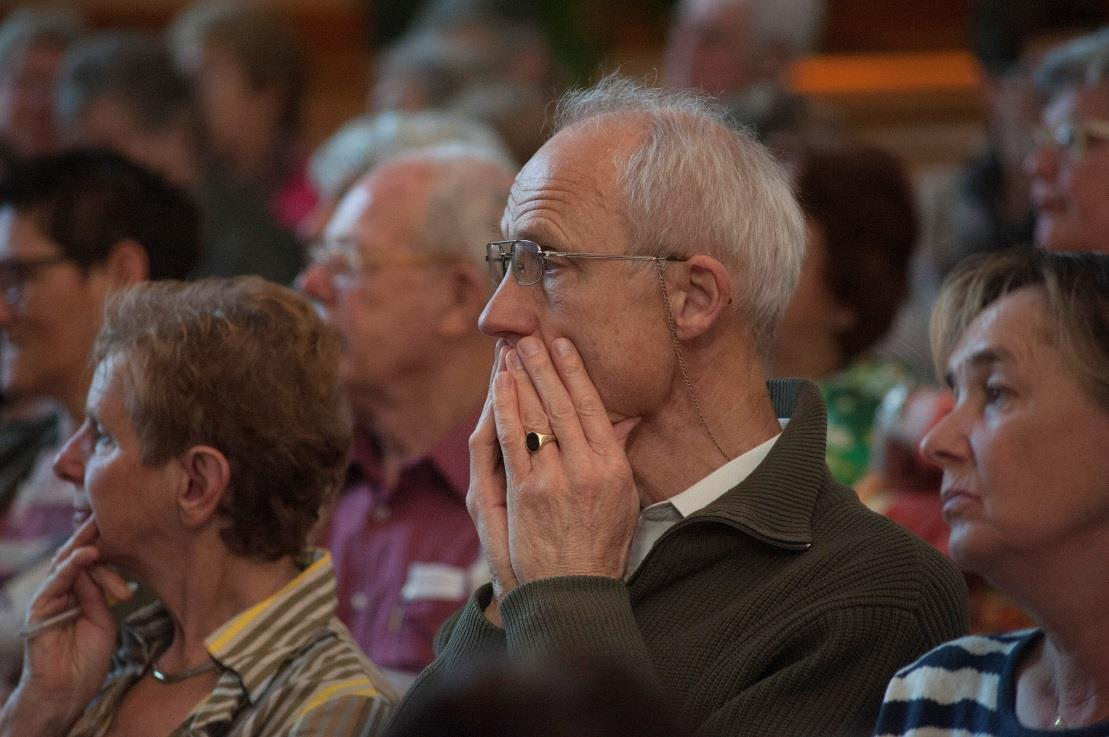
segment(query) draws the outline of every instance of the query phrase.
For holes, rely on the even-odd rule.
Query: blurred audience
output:
[[[217,172],[235,185],[254,189],[267,203],[272,216],[285,228],[293,231],[314,205],[315,197],[305,177],[305,163],[300,136],[308,67],[300,42],[279,17],[258,4],[220,0],[201,0],[181,12],[167,32],[177,67],[193,81],[200,111],[206,153]]]
[[[1105,204],[1109,188],[1109,33],[1107,29],[1071,42],[1048,55],[1036,72],[1037,87],[1046,99],[1040,144],[1028,161],[1032,182],[1032,197],[1037,217],[1035,235],[1038,246],[1051,251],[1093,251],[1109,254],[1109,208]]]
[[[26,7],[18,9],[9,14],[0,25],[0,159],[8,160],[14,157],[27,157],[53,151],[57,146],[54,122],[54,90],[61,62],[66,50],[79,37],[81,28],[79,20],[71,14],[55,9]]]
[[[490,155],[502,158],[506,167],[514,168],[515,164],[504,144],[494,130],[477,121],[449,113],[428,110],[419,112],[393,111],[359,117],[347,122],[315,151],[309,161],[308,172],[312,184],[318,194],[318,205],[301,223],[301,237],[310,244],[320,238],[339,201],[356,179],[387,158],[411,149],[452,142],[471,144],[486,149]]]
[[[187,197],[158,176],[109,152],[77,150],[30,159],[17,167],[0,183],[0,329],[3,337],[2,384],[6,410],[13,405],[23,412],[0,425],[0,537],[3,541],[0,569],[0,665],[6,680],[19,665],[23,645],[16,635],[27,605],[49,567],[49,557],[71,531],[75,488],[52,474],[51,465],[61,443],[84,419],[86,394],[91,380],[90,354],[107,295],[144,279],[183,278],[194,267],[198,238],[197,213]],[[28,402],[43,401],[29,412]]]
[[[302,290],[319,303],[325,318],[343,338],[340,375],[358,427],[347,487],[337,503],[324,539],[334,556],[339,583],[339,614],[364,650],[403,689],[432,659],[432,639],[441,624],[488,576],[465,501],[469,479],[468,441],[486,394],[493,344],[476,330],[477,318],[491,291],[479,244],[495,238],[513,173],[498,153],[467,145],[449,144],[404,154],[377,166],[343,197],[302,281]]]
[[[496,129],[517,161],[527,160],[543,142],[548,109],[564,84],[565,76],[535,15],[520,4],[507,3],[502,0],[434,0],[425,7],[409,32],[384,52],[375,70],[375,82],[370,94],[370,111],[440,109],[478,120]]]
[[[421,694],[421,699],[389,726],[387,737],[630,737],[682,737],[692,732],[680,722],[668,701],[621,661],[599,657],[547,657],[511,662],[476,659],[470,667]]]
[[[822,31],[825,11],[824,0],[679,0],[665,50],[663,81],[669,87],[699,89],[719,99],[737,125],[751,128],[763,139],[777,132],[826,126],[808,102],[790,90],[788,76],[792,63],[816,48]]]
[[[375,76],[368,102],[370,112],[385,111],[415,111],[442,108],[450,104],[467,85],[483,82],[493,71],[487,68],[487,54],[433,32],[407,34],[395,44],[382,52],[375,61]]]
[[[1032,244],[1033,222],[1029,176],[1024,167],[1040,117],[1041,103],[1033,82],[1033,72],[1046,53],[1063,42],[1092,31],[1109,20],[1105,4],[1094,0],[978,0],[972,8],[971,45],[982,69],[981,95],[986,111],[985,146],[965,166],[944,212],[936,213],[945,219],[946,232],[934,233],[935,258],[940,275],[946,274],[959,260],[971,254]]]
[[[955,407],[931,430],[921,446],[926,457],[943,467],[943,513],[951,526],[950,551],[958,563],[1012,596],[1034,618],[1037,628],[1000,635],[967,637],[941,646],[898,673],[888,686],[877,735],[1102,735],[1109,732],[1109,630],[1101,619],[1109,601],[1109,580],[1104,573],[1109,545],[1109,258],[1101,254],[1058,254],[1023,251],[993,255],[961,266],[945,284],[933,321],[933,344],[938,369],[955,393]]]
[[[436,33],[475,49],[483,49],[491,56],[494,71],[504,81],[543,88],[548,95],[554,95],[565,82],[565,72],[561,67],[540,22],[542,11],[533,4],[517,2],[513,0],[426,0],[414,24],[414,31]]]
[[[981,68],[980,98],[985,112],[984,146],[962,166],[925,172],[919,179],[922,238],[912,263],[910,297],[878,352],[907,364],[922,380],[930,376],[932,360],[928,348],[928,320],[944,274],[968,255],[1014,247],[1031,247],[1033,232],[1033,212],[1030,197],[1030,180],[1023,163],[1031,148],[1041,103],[1033,85],[1032,72],[1047,51],[1070,38],[1092,31],[1107,20],[1106,5],[1098,0],[975,0],[971,7],[969,44]]]
[[[906,377],[906,369],[891,361],[874,356],[870,351],[890,327],[894,313],[907,294],[907,268],[917,232],[913,194],[906,170],[893,156],[872,147],[840,141],[792,139],[781,144],[806,221],[806,253],[800,281],[777,332],[771,358],[772,376],[807,378],[816,381],[824,397],[828,415],[827,463],[837,481],[850,486],[860,481],[868,469],[873,419],[884,394]]]
[[[160,42],[135,32],[106,31],[88,36],[72,48],[65,61],[58,88],[58,115],[64,139],[71,143],[109,147],[161,173],[192,192],[201,208],[203,253],[195,274],[225,276],[254,273],[280,283],[291,283],[303,262],[303,249],[293,233],[278,225],[270,214],[266,201],[251,188],[233,184],[204,158],[194,98],[189,83],[175,69],[168,51]]]
[[[187,81],[175,71],[167,51],[161,43],[140,33],[124,31],[104,31],[88,35],[70,49],[60,74],[56,91],[57,119],[63,143],[72,146],[93,146],[111,148],[135,162],[158,172],[179,186],[192,190],[199,188],[201,177],[200,152],[191,93]]]

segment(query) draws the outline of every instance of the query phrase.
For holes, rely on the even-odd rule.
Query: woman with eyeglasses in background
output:
[[[1047,101],[1043,113],[1043,128],[1037,137],[1038,145],[1025,163],[1032,179],[1031,194],[1036,213],[1035,239],[1042,248],[1051,251],[1091,251],[1109,253],[1109,108],[1109,28],[1068,43],[1051,52],[1036,71],[1036,85]]]

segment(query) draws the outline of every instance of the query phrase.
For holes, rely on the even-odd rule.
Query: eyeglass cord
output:
[[[689,377],[677,334],[675,322],[670,304],[668,288],[665,283],[664,274],[664,269],[662,261],[655,261],[659,283],[664,302],[668,327],[683,382],[700,424],[726,462],[733,459],[724,450],[707,423]]]

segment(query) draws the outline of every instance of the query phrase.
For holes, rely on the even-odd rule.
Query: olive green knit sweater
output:
[[[421,676],[400,709],[409,708],[430,685],[475,658],[503,652],[507,658],[547,653],[583,653],[621,658],[659,687],[697,735],[830,735],[871,733],[886,684],[895,671],[932,647],[966,632],[966,593],[962,578],[946,559],[901,528],[864,508],[851,490],[835,484],[824,465],[825,413],[817,388],[806,381],[772,381],[769,388],[779,417],[792,417],[765,461],[742,483],[705,508],[675,525],[661,538],[629,581],[594,577],[561,577],[530,582],[510,592],[502,603],[503,631],[491,625],[482,614],[491,594],[486,585],[439,631],[437,659]]]

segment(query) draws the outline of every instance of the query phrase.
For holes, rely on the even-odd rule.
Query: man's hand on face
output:
[[[625,451],[626,438],[638,421],[625,421],[614,427],[574,345],[563,337],[552,342],[552,355],[538,338],[529,335],[504,354],[504,368],[495,375],[491,392],[496,434],[503,454],[508,550],[515,581],[521,583],[554,576],[585,575],[622,578],[639,511],[639,499]],[[529,431],[552,434],[558,439],[530,454],[524,439]]]
[[[492,382],[503,369],[503,350],[498,349],[489,392],[477,425],[469,440],[470,466],[470,481],[467,497],[467,507],[475,526],[490,569],[494,598],[485,613],[494,624],[501,626],[498,605],[504,594],[516,587],[517,581],[510,560],[508,537],[508,516],[505,472],[495,425]]]

